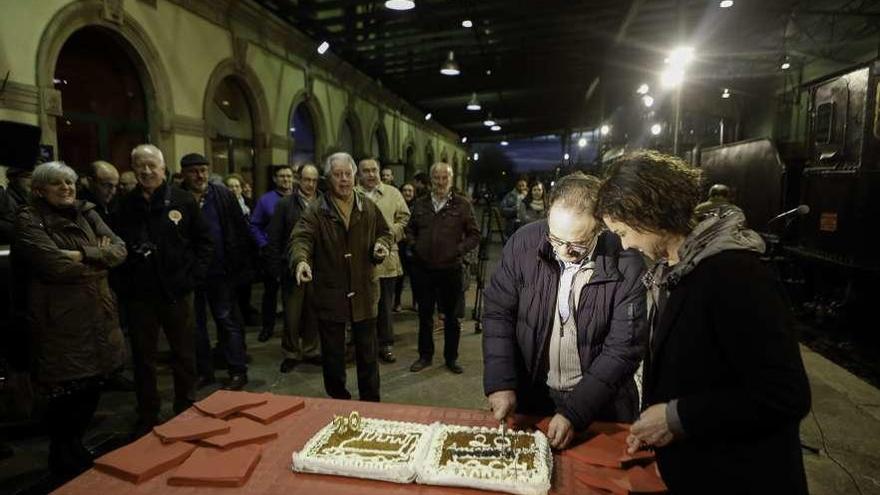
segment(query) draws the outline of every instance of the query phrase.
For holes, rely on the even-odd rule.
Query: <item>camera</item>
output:
[[[146,258],[158,250],[158,246],[151,242],[143,242],[135,245],[132,251],[134,253],[141,257]]]

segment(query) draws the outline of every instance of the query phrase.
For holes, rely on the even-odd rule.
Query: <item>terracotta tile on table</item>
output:
[[[265,425],[244,417],[238,417],[228,420],[229,431],[226,433],[209,437],[203,439],[198,443],[208,446],[223,449],[227,449],[253,443],[263,442],[274,439],[278,437],[278,433],[269,428]]]
[[[230,428],[226,421],[220,419],[198,415],[190,417],[176,417],[163,424],[154,427],[153,431],[162,441],[168,442],[196,440],[220,434],[229,432]]]
[[[178,465],[185,461],[197,447],[187,442],[164,443],[158,436],[151,433],[134,442],[113,451],[95,460],[95,468],[103,472],[136,484],[141,483]]]
[[[278,420],[285,416],[301,409],[305,406],[305,402],[302,398],[270,394],[266,394],[268,399],[266,403],[262,405],[253,407],[240,411],[238,414],[260,422],[264,424],[268,424]]]
[[[194,404],[195,408],[207,415],[219,418],[224,418],[232,414],[248,408],[259,406],[267,403],[269,394],[240,391],[219,390],[204,399]]]
[[[174,486],[195,486],[238,487],[243,486],[248,480],[261,457],[262,449],[261,445],[247,445],[225,450],[220,450],[200,447],[181,465],[172,474],[168,479],[168,484]]]

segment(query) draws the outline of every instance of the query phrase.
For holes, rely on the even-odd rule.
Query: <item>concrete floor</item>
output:
[[[804,456],[811,494],[822,495],[862,493],[880,495],[880,391],[803,346],[803,355],[813,390],[813,410],[801,425]],[[435,358],[435,365],[419,373],[410,373],[408,367],[417,356],[417,318],[413,311],[405,311],[395,314],[397,364],[381,364],[381,389],[383,402],[474,408],[487,407],[482,392],[481,338],[475,333],[470,309],[474,300],[473,283],[467,297],[468,308],[464,322],[460,350],[460,363],[465,369],[464,375],[453,375]],[[248,328],[248,351],[252,358],[248,390],[319,397],[324,397],[320,367],[302,364],[288,374],[281,374],[278,369],[282,356],[278,336],[265,343],[257,342],[257,328]],[[44,474],[48,446],[46,438],[38,436],[13,442],[15,456],[0,462],[0,493],[40,493],[43,489],[39,481]],[[124,438],[134,419],[134,397],[131,393],[109,392],[102,397],[94,426],[87,439],[87,444],[96,445],[116,433],[116,438]],[[167,367],[160,370],[160,385],[163,397],[163,411],[170,418],[171,376]],[[356,379],[354,367],[350,365],[348,371],[349,388],[356,397]],[[219,385],[200,390],[199,397],[210,395]],[[442,353],[442,335],[435,334],[439,357]],[[410,307],[408,291],[404,295],[404,307]]]

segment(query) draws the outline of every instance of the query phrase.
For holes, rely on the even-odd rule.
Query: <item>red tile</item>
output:
[[[153,431],[162,441],[167,442],[196,440],[228,432],[230,428],[227,422],[219,419],[202,416],[185,418],[176,417],[161,425],[154,427]]]
[[[150,433],[134,442],[111,452],[95,460],[95,467],[99,470],[133,483],[138,484],[170,469],[184,462],[193,452],[198,447],[187,442],[163,443],[157,435]]]

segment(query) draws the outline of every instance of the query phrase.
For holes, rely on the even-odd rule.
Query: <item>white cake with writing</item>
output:
[[[416,482],[424,484],[466,487],[525,495],[544,495],[551,488],[552,456],[546,437],[539,431],[533,432],[503,430],[499,428],[473,427],[437,424],[425,457],[418,464]]]
[[[332,422],[323,428],[306,443],[302,450],[292,454],[292,467],[294,471],[337,475],[382,480],[401,483],[412,482],[416,475],[416,466],[426,453],[435,425],[366,418],[361,418],[357,412],[353,412],[348,417],[336,416]]]

